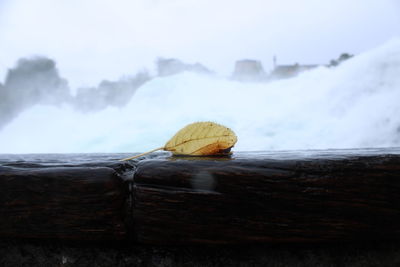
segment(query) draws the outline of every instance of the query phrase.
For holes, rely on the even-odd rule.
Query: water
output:
[[[233,150],[243,151],[310,149],[325,149],[379,147],[393,147],[400,146],[400,40],[396,39],[378,48],[352,58],[336,68],[321,67],[315,70],[303,73],[295,78],[267,83],[241,83],[223,78],[192,73],[184,73],[173,76],[156,78],[141,86],[126,106],[120,107],[109,107],[101,111],[89,113],[79,112],[67,104],[61,107],[38,105],[26,110],[0,131],[0,153],[91,153],[140,152],[162,146],[182,127],[189,123],[197,121],[213,121],[226,125],[236,132],[239,141]]]

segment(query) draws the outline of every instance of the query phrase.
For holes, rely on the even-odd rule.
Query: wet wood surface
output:
[[[71,163],[69,159],[58,156],[37,156],[33,158],[28,156],[21,158],[14,156],[0,158],[0,237],[76,240],[116,240],[125,239],[127,231],[124,219],[124,210],[128,193],[122,173],[127,172],[128,168],[122,164],[117,165],[111,161],[107,162],[88,162],[76,161]]]
[[[160,153],[131,162],[118,162],[126,155],[81,155],[73,160],[71,155],[26,156],[0,155],[0,237],[83,240],[117,240],[128,239],[132,242],[152,244],[217,244],[319,242],[400,239],[400,231],[397,226],[400,222],[400,153],[398,149],[372,150],[291,151],[268,153],[236,153],[230,158],[171,157],[165,153]]]
[[[148,160],[139,162],[134,178],[134,202],[133,213],[138,242],[149,243],[214,243],[295,242],[319,242],[385,239],[400,238],[400,231],[396,222],[400,222],[400,157],[396,155],[336,155],[328,153],[314,156],[299,156],[288,154],[273,158],[268,155],[259,155],[253,158],[245,157],[223,160],[209,159],[199,160],[194,158],[167,160]]]

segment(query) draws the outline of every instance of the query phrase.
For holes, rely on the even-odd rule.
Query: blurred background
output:
[[[238,136],[237,150],[245,151],[266,150],[384,147],[400,146],[400,2],[396,0],[377,0],[331,1],[303,0],[299,1],[279,0],[216,1],[172,0],[61,1],[39,0],[0,0],[0,153],[139,152],[162,146],[179,129],[189,123],[202,120],[218,122],[233,129]]]

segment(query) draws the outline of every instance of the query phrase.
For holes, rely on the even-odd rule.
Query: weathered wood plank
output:
[[[262,159],[241,157],[236,159],[215,160],[211,158],[203,160],[174,158],[170,160],[144,160],[139,163],[134,178],[134,203],[133,212],[137,242],[150,243],[232,243],[255,242],[310,242],[400,238],[400,206],[400,155],[366,156],[341,156],[336,157],[314,158],[304,158]]]
[[[127,191],[123,181],[114,169],[103,167],[58,167],[28,168],[16,168],[4,167],[0,169],[0,236],[7,237],[39,238],[50,239],[100,240],[117,239],[124,239],[126,235],[123,210],[127,196]]]
[[[192,158],[170,157],[166,154],[157,154],[139,161],[121,163],[116,160],[125,156],[115,155],[103,157],[96,155],[78,155],[81,159],[71,161],[68,155],[43,156],[36,155],[30,157],[16,155],[0,159],[0,237],[83,240],[118,240],[132,238],[132,242],[155,244],[186,244],[190,243],[211,244],[224,244],[270,242],[318,242],[386,239],[400,239],[400,231],[396,228],[400,221],[400,153],[371,153],[348,151],[316,151],[318,152],[237,153],[231,158]]]

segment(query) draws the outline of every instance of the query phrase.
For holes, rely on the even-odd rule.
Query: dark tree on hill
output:
[[[332,59],[329,64],[329,66],[333,67],[336,66],[340,65],[343,62],[353,57],[354,55],[347,53],[343,53],[336,59]]]

